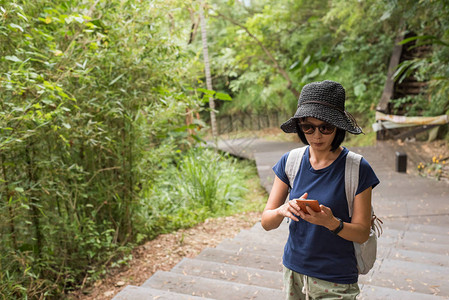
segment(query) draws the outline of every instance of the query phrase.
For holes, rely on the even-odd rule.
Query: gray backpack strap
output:
[[[299,148],[298,148],[291,150],[288,156],[285,167],[285,171],[290,183],[290,190],[293,186],[293,183],[296,176],[299,170],[303,156],[307,147],[307,146]]]
[[[356,257],[358,270],[360,274],[367,274],[371,269],[376,261],[377,251],[377,235],[373,224],[371,224],[370,234],[368,240],[362,244],[353,241],[354,251]],[[349,151],[346,159],[345,174],[345,190],[347,198],[349,212],[349,216],[352,217],[353,211],[353,204],[357,188],[358,188],[360,163],[362,156],[353,152]],[[373,206],[371,206],[371,214],[374,216]]]
[[[359,172],[360,164],[362,157],[361,155],[353,152],[349,151],[346,158],[345,173],[345,191],[347,199],[348,204],[349,216],[352,217],[353,209],[353,203],[358,186],[359,178]]]

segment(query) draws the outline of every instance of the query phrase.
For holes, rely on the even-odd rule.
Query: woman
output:
[[[351,299],[355,299],[359,293],[357,264],[354,252],[353,242],[363,243],[368,239],[371,223],[371,199],[372,189],[380,182],[365,158],[361,161],[359,175],[359,185],[354,199],[352,219],[349,214],[345,191],[345,161],[348,150],[341,146],[347,131],[355,135],[363,132],[350,114],[344,110],[345,90],[339,83],[331,81],[309,83],[302,89],[295,115],[280,127],[287,133],[296,133],[307,146],[299,170],[293,183],[289,182],[285,169],[288,153],[284,154],[277,164],[273,167],[276,176],[269,198],[262,216],[262,226],[267,230],[276,229],[285,217],[293,220],[289,226],[289,236],[284,249],[283,261],[284,269],[284,285],[288,299]],[[319,200],[321,211],[315,212],[307,206],[308,214],[301,210],[294,200],[299,198]],[[290,191],[289,201],[284,201]]]

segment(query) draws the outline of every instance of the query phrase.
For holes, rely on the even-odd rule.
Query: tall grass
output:
[[[222,155],[210,149],[200,147],[190,149],[184,154],[180,154],[174,163],[168,166],[155,182],[150,185],[144,191],[141,200],[142,216],[144,231],[151,237],[164,232],[168,232],[179,228],[191,226],[204,220],[209,217],[222,215],[236,210],[237,205],[243,202],[248,191],[245,182],[256,173],[253,166],[246,162],[239,162],[234,158]]]

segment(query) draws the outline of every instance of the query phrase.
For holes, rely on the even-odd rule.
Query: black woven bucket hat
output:
[[[345,90],[342,85],[334,81],[326,80],[327,81],[309,83],[303,87],[298,102],[298,107],[295,115],[286,122],[281,125],[281,129],[287,133],[292,133],[297,132],[298,119],[308,117],[312,117],[326,122],[353,134],[358,134],[362,133],[362,129],[360,128],[352,115],[345,111]]]

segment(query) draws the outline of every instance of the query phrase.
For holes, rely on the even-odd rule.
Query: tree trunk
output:
[[[208,90],[213,90],[210,69],[208,52],[207,37],[206,24],[203,9],[204,4],[203,0],[200,4],[200,9],[199,9],[201,24],[201,30],[203,50],[204,62],[205,68],[206,84]],[[215,139],[217,136],[216,118],[215,113],[215,105],[213,97],[210,97],[209,100],[210,113],[212,134]]]

